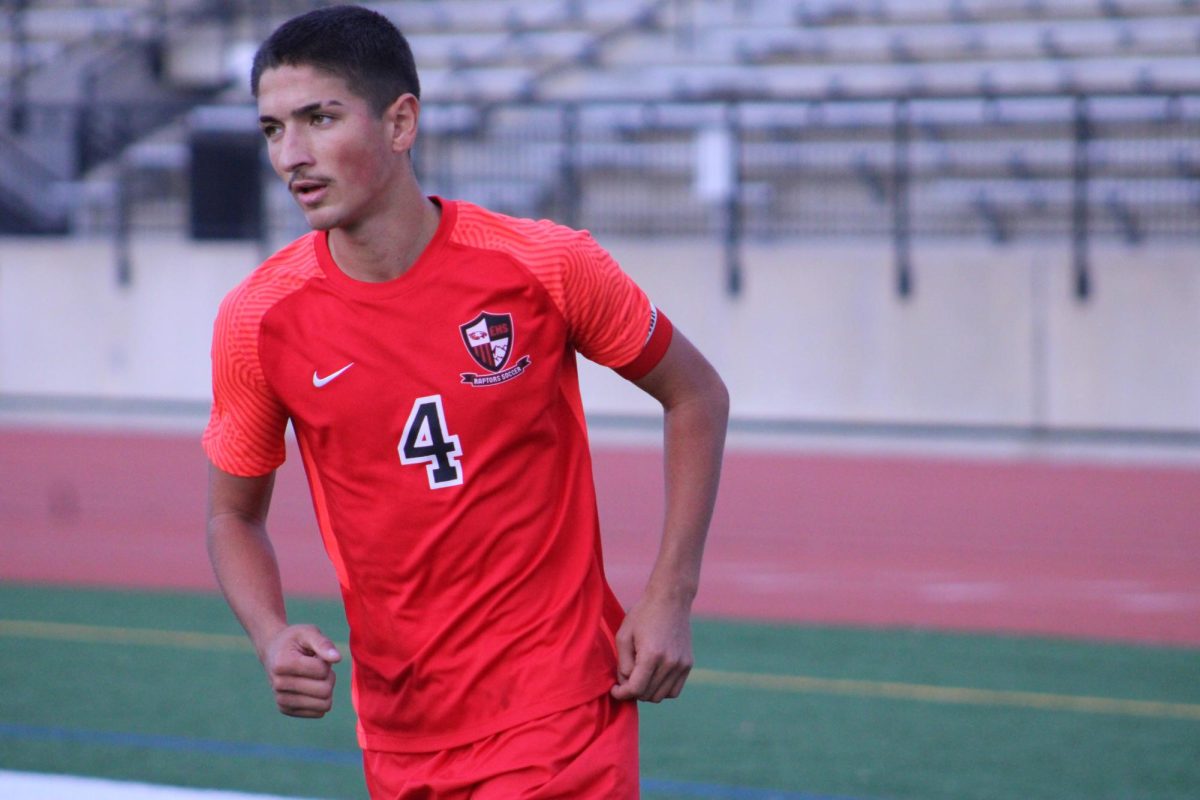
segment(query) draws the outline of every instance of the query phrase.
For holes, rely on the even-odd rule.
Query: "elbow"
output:
[[[723,419],[728,420],[730,409],[730,394],[727,386],[721,377],[714,372],[715,384],[714,390],[715,400],[715,404],[719,409]]]
[[[730,395],[727,385],[714,367],[710,364],[708,366],[705,384],[706,391],[710,405],[722,418],[727,419],[730,407]]]
[[[716,371],[710,369],[703,387],[703,404],[707,411],[713,427],[722,431],[727,429],[730,410],[730,395],[727,385]]]
[[[715,421],[722,430],[727,429],[730,410],[730,396],[727,386],[719,376],[714,373],[714,384],[710,391],[710,405]]]

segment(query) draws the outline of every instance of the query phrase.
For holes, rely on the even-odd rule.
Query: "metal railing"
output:
[[[1027,237],[1070,237],[1078,295],[1089,294],[1087,243],[1094,236],[1117,237],[1132,245],[1157,236],[1200,238],[1200,93],[957,97],[899,97],[852,101],[817,99],[792,102],[622,103],[508,106],[501,119],[444,114],[459,123],[426,134],[416,160],[424,183],[431,191],[476,199],[513,214],[553,217],[575,225],[617,234],[717,234],[725,239],[732,292],[738,289],[738,245],[743,238],[889,236],[894,242],[897,291],[906,296],[913,288],[910,247],[914,237],[982,236],[1000,246]]]
[[[470,199],[514,215],[547,217],[612,235],[712,235],[726,242],[730,290],[736,293],[741,242],[789,237],[892,237],[899,293],[913,291],[911,246],[915,239],[973,236],[1001,245],[1033,237],[1067,238],[1073,246],[1077,293],[1088,295],[1088,245],[1093,236],[1117,237],[1133,246],[1154,237],[1184,237],[1200,242],[1200,91],[1190,94],[1140,94],[878,98],[854,101],[811,98],[788,102],[749,101],[508,104],[502,107],[426,104],[415,164],[428,192]],[[179,110],[109,104],[99,116],[80,108],[33,106],[29,113],[75,120],[81,152],[102,150],[110,127],[150,113],[177,114]],[[139,222],[137,184],[127,187],[134,232],[142,225],[186,225],[186,219]],[[267,225],[294,225],[295,218],[268,214]],[[161,207],[163,182],[153,181],[154,195],[144,199]]]

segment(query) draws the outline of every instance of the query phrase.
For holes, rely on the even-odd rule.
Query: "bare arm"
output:
[[[248,634],[266,670],[281,712],[292,716],[321,717],[331,708],[335,674],[330,666],[341,658],[334,644],[313,625],[289,626],[275,553],[266,532],[265,523],[274,483],[274,473],[250,478],[235,476],[210,465],[207,545],[211,563],[225,598]]]
[[[618,699],[639,699],[655,702],[679,696],[693,663],[690,623],[691,606],[698,587],[702,555],[718,487],[728,415],[729,395],[720,377],[698,350],[677,330],[662,361],[636,384],[663,404],[666,496],[666,512],[660,549],[642,597],[631,609],[617,636],[619,676],[611,694]]]

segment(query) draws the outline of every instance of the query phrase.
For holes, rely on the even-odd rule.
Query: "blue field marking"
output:
[[[165,735],[155,735],[0,723],[0,736],[31,740],[78,742],[88,744],[134,747],[177,752],[194,752],[225,756],[240,756],[346,765],[362,765],[361,753],[357,751],[339,751],[330,749],[238,742]]]
[[[329,764],[345,766],[361,766],[360,751],[340,751],[331,749],[228,741],[175,736],[0,723],[0,736],[9,738],[142,748],[174,752],[203,753],[221,756],[235,756]],[[856,800],[852,798],[808,794],[776,790],[649,778],[641,780],[642,791],[667,793],[690,798],[708,798],[718,800]]]
[[[769,789],[733,786],[648,778],[642,778],[641,783],[642,790],[648,792],[662,792],[692,798],[710,798],[714,800],[866,800],[866,798],[852,798],[839,796],[819,795]]]

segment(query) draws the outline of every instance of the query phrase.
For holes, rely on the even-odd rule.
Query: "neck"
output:
[[[384,282],[400,277],[415,263],[434,236],[440,219],[440,208],[418,191],[409,193],[394,206],[394,213],[385,217],[381,215],[354,227],[342,227],[331,229],[328,240],[331,253],[337,266],[350,277],[364,282]]]

